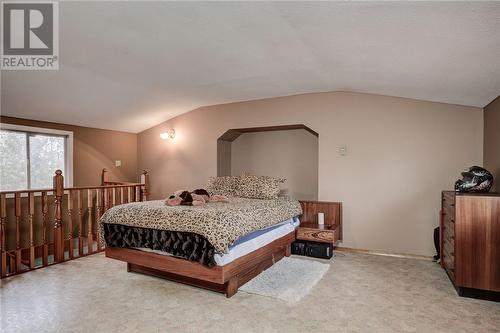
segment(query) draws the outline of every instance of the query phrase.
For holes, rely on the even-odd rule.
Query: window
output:
[[[72,187],[72,150],[73,132],[6,124],[2,124],[0,131],[0,190],[5,191],[29,189],[44,189],[53,187],[53,177],[56,170],[61,169],[65,178],[65,187]]]

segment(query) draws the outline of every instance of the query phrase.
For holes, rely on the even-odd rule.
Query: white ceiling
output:
[[[60,69],[56,71],[3,71],[1,82],[1,111],[4,115],[134,132],[138,132],[200,106],[302,93],[339,90],[365,92],[482,107],[500,94],[500,2],[494,2],[412,2],[335,2],[247,2],[201,2],[62,2],[60,6]]]

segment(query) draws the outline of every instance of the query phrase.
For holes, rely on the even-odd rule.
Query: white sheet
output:
[[[295,229],[300,223],[299,218],[291,218],[291,219],[284,221],[281,226],[277,227],[274,226],[269,228],[270,230],[266,232],[265,230],[257,236],[249,239],[232,247],[230,247],[228,252],[223,255],[215,254],[214,259],[218,267],[219,266],[224,266],[239,258],[268,244],[277,239],[282,237],[295,230]],[[168,253],[163,251],[146,248],[136,248],[136,249],[147,252],[151,252],[163,255],[171,255]]]
[[[237,259],[268,244],[277,239],[282,237],[295,230],[296,226],[298,226],[300,222],[299,222],[298,218],[292,218],[282,223],[284,224],[267,232],[261,234],[254,238],[252,238],[229,249],[229,252],[221,256],[219,254],[215,254],[214,259],[218,266],[224,266]]]

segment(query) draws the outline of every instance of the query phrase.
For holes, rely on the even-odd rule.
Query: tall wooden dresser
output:
[[[476,297],[496,300],[500,300],[500,194],[486,193],[459,193],[452,191],[442,191],[441,227],[441,264],[448,274],[460,296]]]

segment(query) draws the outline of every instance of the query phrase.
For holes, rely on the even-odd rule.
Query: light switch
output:
[[[115,166],[118,167],[122,166],[121,165],[121,160],[116,160],[115,162]]]
[[[338,147],[338,154],[342,156],[348,155],[347,154],[347,147],[346,145],[342,145]]]

